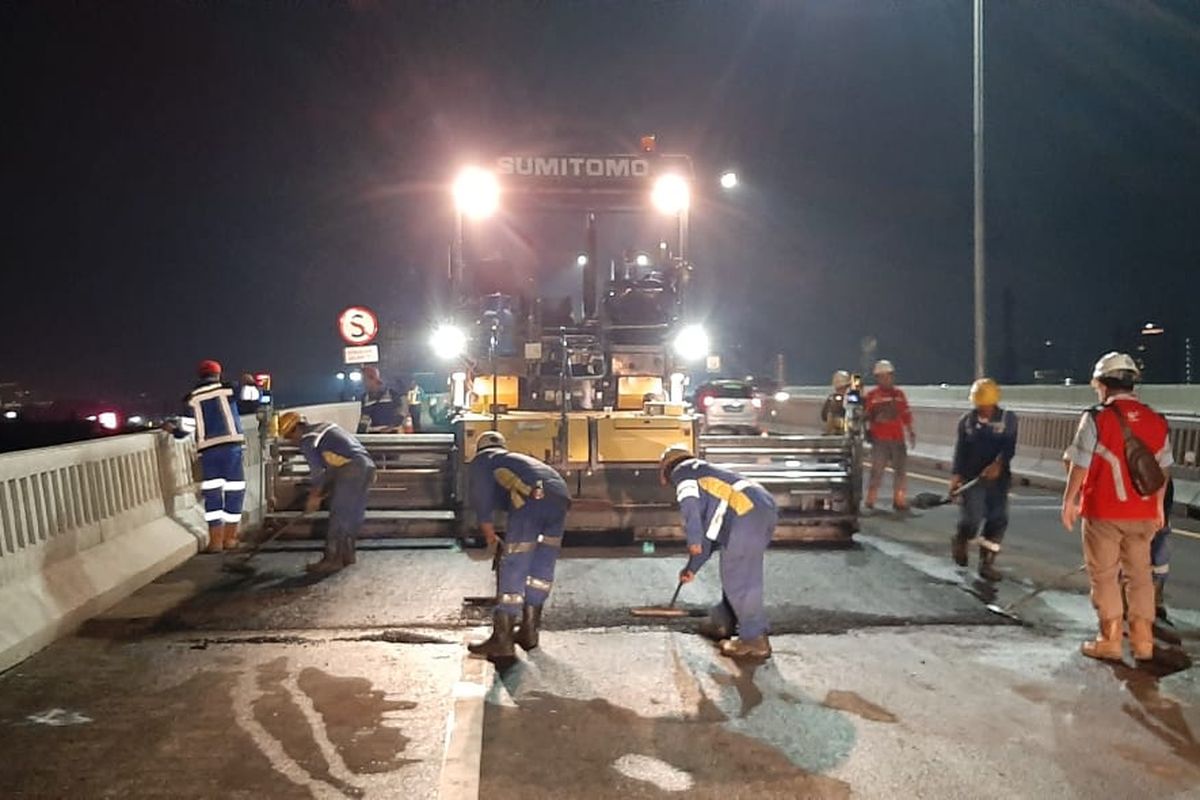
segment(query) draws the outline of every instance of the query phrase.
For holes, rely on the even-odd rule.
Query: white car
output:
[[[760,418],[763,402],[751,384],[734,380],[718,380],[703,384],[695,391],[695,406],[704,417],[703,432],[757,435],[760,431]]]

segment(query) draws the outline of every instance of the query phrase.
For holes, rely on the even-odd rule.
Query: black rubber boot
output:
[[[340,550],[343,566],[349,566],[356,563],[356,539],[353,537],[347,537],[341,542]]]
[[[698,634],[717,642],[735,637],[737,630],[736,615],[724,594],[721,601],[710,608],[708,617],[698,624]]]
[[[527,652],[539,647],[539,633],[543,607],[526,604],[523,608],[522,619],[514,641]]]
[[[969,538],[965,538],[960,535],[955,535],[951,541],[951,553],[953,561],[960,567],[968,567],[968,546]]]
[[[494,612],[492,633],[489,638],[477,644],[468,645],[469,652],[476,655],[481,655],[490,658],[511,658],[515,657],[513,631],[515,618],[500,610]]]
[[[1167,624],[1172,624],[1169,618],[1164,599],[1164,582],[1155,580],[1154,584],[1155,594],[1156,618],[1159,622]]]
[[[978,573],[980,577],[988,581],[997,582],[1003,578],[1002,574],[995,566],[996,552],[981,546]]]
[[[344,566],[340,543],[335,540],[327,540],[323,558],[316,562],[307,564],[305,568],[308,573],[326,575],[339,571]]]

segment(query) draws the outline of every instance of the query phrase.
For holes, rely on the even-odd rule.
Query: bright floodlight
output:
[[[734,189],[738,184],[738,177],[736,173],[732,171],[726,171],[720,175],[720,185],[725,189]]]
[[[4,411],[4,418],[8,420],[15,420],[18,416],[18,412],[12,409]]]
[[[583,267],[587,266],[589,260],[587,254],[580,253],[576,259],[576,263],[579,267]]]
[[[453,193],[456,207],[459,212],[472,219],[482,219],[490,216],[498,209],[500,189],[495,174],[477,167],[466,167],[460,172],[453,185]]]
[[[429,340],[430,347],[438,358],[448,360],[457,358],[465,353],[467,342],[467,337],[461,329],[451,325],[440,325],[432,333]]]
[[[639,253],[635,259],[637,266],[644,268],[650,266],[650,258],[647,254],[643,253]]]
[[[677,214],[688,208],[690,201],[690,189],[686,180],[678,174],[666,174],[659,177],[655,182],[651,196],[652,202],[656,209],[665,214]]]
[[[361,371],[356,369],[350,372],[348,376],[351,382],[355,382],[356,383],[361,381],[363,376]]]
[[[706,358],[709,352],[709,341],[707,333],[701,326],[692,324],[685,327],[678,333],[674,340],[674,348],[678,356],[686,361],[696,361]]]

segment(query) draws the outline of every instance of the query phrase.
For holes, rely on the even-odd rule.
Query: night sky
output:
[[[833,368],[858,365],[861,337],[872,334],[907,382],[963,382],[971,375],[971,3],[918,1],[417,3],[314,2],[5,3],[0,10],[1,182],[5,304],[0,319],[0,377],[49,394],[112,398],[180,396],[199,358],[216,357],[231,371],[270,370],[285,401],[328,397],[341,352],[333,321],[344,305],[366,302],[419,345],[436,312],[427,299],[442,275],[451,224],[446,186],[459,164],[512,150],[629,152],[641,133],[655,132],[664,150],[690,153],[706,180],[694,217],[694,259],[719,345],[742,343],[750,361],[785,351],[791,381],[824,382]],[[1055,340],[1058,360],[1080,372],[1149,319],[1200,338],[1196,309],[1200,261],[1200,2],[989,2],[986,35],[990,362],[1025,378],[1044,361],[1042,340]],[[569,250],[543,253],[546,286],[572,285]],[[721,196],[715,176],[730,165],[744,180],[737,193]],[[1004,291],[1011,294],[1011,334],[1005,334]]]

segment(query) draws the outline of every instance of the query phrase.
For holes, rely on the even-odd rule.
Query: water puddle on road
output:
[[[493,800],[532,800],[569,797],[608,798],[652,798],[673,796],[685,790],[688,798],[754,797],[758,800],[849,798],[851,789],[845,782],[799,768],[778,748],[717,723],[688,718],[645,717],[602,699],[580,700],[533,691],[521,697],[518,706],[489,706],[485,717],[481,796]]]

